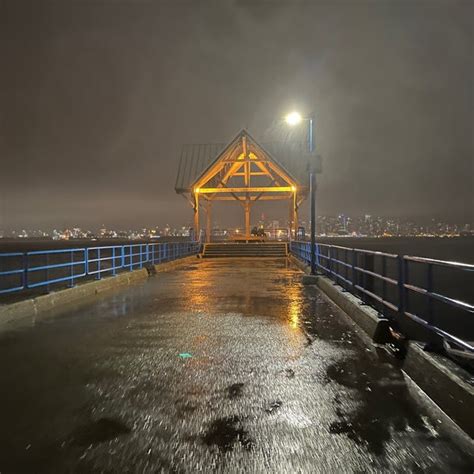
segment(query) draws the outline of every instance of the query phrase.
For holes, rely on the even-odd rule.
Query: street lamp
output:
[[[310,253],[311,259],[311,274],[316,275],[316,212],[315,208],[316,188],[316,171],[314,167],[314,163],[310,162],[309,167],[310,195],[310,211],[311,233],[311,249]],[[308,144],[309,154],[312,155],[314,151],[313,136],[313,124],[314,118],[312,115],[304,118],[297,112],[290,112],[285,118],[286,123],[291,126],[297,126],[303,121],[308,121]]]
[[[292,126],[297,125],[302,121],[302,119],[301,115],[297,112],[291,112],[285,116],[285,120],[288,124]]]

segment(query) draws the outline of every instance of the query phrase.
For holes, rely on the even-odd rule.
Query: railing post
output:
[[[331,252],[332,247],[330,246],[327,247],[328,251],[328,267],[329,277],[332,278],[332,250]]]
[[[351,264],[352,274],[351,282],[352,288],[352,293],[355,294],[356,290],[355,288],[356,284],[356,271],[355,269],[357,261],[357,254],[355,249],[352,249],[352,260]]]
[[[130,271],[134,270],[133,269],[133,259],[132,244],[129,245],[129,250],[130,266]]]
[[[70,286],[73,287],[74,285],[74,251],[72,250],[71,249],[70,266],[71,281]]]
[[[116,274],[115,256],[115,246],[113,246],[112,249],[112,275],[115,276]]]
[[[29,265],[28,258],[28,254],[25,252],[22,259],[23,261],[23,285],[24,289],[27,289],[28,287],[28,263]]]
[[[101,279],[101,255],[100,248],[97,248],[97,275],[96,279]]]
[[[49,253],[46,253],[46,270],[45,272],[47,285],[46,286],[46,290],[49,294],[50,290],[50,286],[48,282],[49,282]]]
[[[382,281],[382,298],[384,302],[387,300],[386,292],[387,290],[387,283],[385,279],[384,279]],[[386,276],[386,257],[384,254],[382,257],[382,276],[385,278]],[[385,317],[386,313],[386,307],[384,303],[382,305],[382,313]]]
[[[404,259],[404,284],[408,285],[409,283],[409,261],[406,259]],[[410,301],[408,289],[404,286],[404,299],[405,311],[409,313],[410,307],[409,301],[410,303]]]
[[[89,271],[88,255],[89,249],[90,248],[86,247],[84,249],[84,272],[86,276],[88,275]]]
[[[404,288],[405,282],[405,264],[403,256],[399,255],[397,258],[398,262],[398,278],[399,300],[399,304],[398,309],[400,314],[404,316],[405,310],[405,286]]]
[[[427,303],[428,309],[427,307],[428,315],[428,322],[431,326],[434,322],[433,307],[433,301],[431,295],[433,291],[433,265],[430,263],[428,263],[427,270],[427,293],[428,291],[427,298],[428,298]]]
[[[345,287],[349,286],[348,285],[347,281],[348,281],[349,270],[348,265],[349,263],[348,250],[347,247],[344,251],[344,260],[345,266],[344,264],[345,270]]]
[[[361,286],[366,290],[374,293],[374,277],[367,274],[366,272],[362,274],[363,283]],[[365,253],[363,255],[363,266],[364,270],[366,270],[374,272],[374,255]],[[371,300],[369,296],[364,293],[363,292],[362,299],[365,304],[369,304]]]

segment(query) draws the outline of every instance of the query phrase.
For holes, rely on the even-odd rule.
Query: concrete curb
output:
[[[318,276],[316,286],[320,289],[334,301],[338,307],[340,307],[375,343],[385,343],[391,341],[391,336],[388,319],[379,317],[378,312],[371,307],[362,305],[360,300],[353,295],[347,292],[343,292],[341,287],[337,286],[329,278],[322,276]]]
[[[121,288],[146,280],[153,273],[157,273],[171,270],[183,265],[187,265],[192,261],[196,261],[196,256],[192,255],[181,259],[153,266],[154,271],[144,268],[130,272],[126,272],[120,273],[115,276],[106,277],[99,280],[91,281],[80,284],[72,288],[61,290],[15,303],[0,306],[0,326],[18,321],[27,318],[31,318],[48,312],[61,306],[71,303],[75,303],[105,292]]]
[[[291,263],[301,270],[307,274],[310,274],[310,267],[302,261],[290,253],[289,256]]]
[[[450,418],[466,433],[474,439],[474,385],[469,374],[450,360],[440,355],[424,351],[422,344],[415,342],[409,342],[407,352],[402,369],[407,376]]]
[[[303,275],[303,284],[313,284],[321,290],[339,307],[376,343],[385,343],[391,341],[391,336],[389,326],[389,321],[385,318],[380,318],[378,312],[371,307],[362,305],[360,300],[356,297],[349,293],[344,291],[330,279],[324,276],[318,275],[319,276]],[[309,267],[291,255],[290,260],[299,268],[308,274],[309,272]]]
[[[157,273],[168,271],[187,264],[192,263],[198,263],[198,254],[193,255],[172,261],[163,263],[162,264],[154,265],[154,268]]]

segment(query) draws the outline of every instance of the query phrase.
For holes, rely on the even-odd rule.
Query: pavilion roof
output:
[[[175,188],[177,193],[184,193],[191,192],[195,184],[200,178],[214,163],[220,159],[223,154],[245,135],[249,139],[258,147],[263,150],[268,157],[279,167],[283,170],[303,189],[308,187],[308,160],[310,156],[306,150],[307,144],[304,142],[280,142],[274,141],[261,144],[251,137],[249,133],[243,129],[236,136],[232,141],[227,144],[223,143],[205,144],[188,144],[183,146],[181,154]]]

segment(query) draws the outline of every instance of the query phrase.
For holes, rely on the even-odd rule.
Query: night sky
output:
[[[181,144],[229,141],[244,126],[258,139],[279,130],[274,121],[292,109],[316,113],[316,142],[325,163],[318,190],[318,212],[323,214],[429,216],[467,222],[474,221],[473,64],[474,2],[441,0],[385,1],[295,1],[221,0],[217,1],[73,0],[48,1],[0,0],[0,229],[104,225],[119,228],[191,223],[191,209],[184,199],[173,192]],[[242,222],[240,210],[220,214],[219,223],[226,225]],[[281,216],[287,216],[287,204],[281,204]],[[277,217],[277,210],[268,208],[268,216]]]

